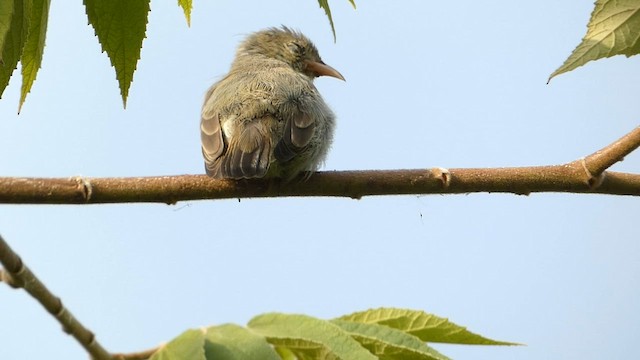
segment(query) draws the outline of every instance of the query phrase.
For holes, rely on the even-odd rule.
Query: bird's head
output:
[[[248,36],[240,45],[237,52],[237,56],[252,55],[260,55],[279,60],[285,62],[297,71],[303,73],[311,78],[322,76],[329,76],[344,80],[344,77],[336,70],[323,62],[314,44],[306,37],[302,34],[283,26],[280,28],[271,28],[254,33]]]

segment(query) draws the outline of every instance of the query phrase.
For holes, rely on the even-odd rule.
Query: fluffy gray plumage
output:
[[[268,29],[251,34],[239,45],[229,73],[207,91],[201,115],[201,133],[202,149],[207,174],[215,178],[239,179],[244,178],[279,177],[289,180],[302,172],[316,171],[323,162],[332,141],[335,117],[312,83],[315,77],[326,75],[345,80],[336,70],[323,63],[314,45],[301,33],[283,27]]]

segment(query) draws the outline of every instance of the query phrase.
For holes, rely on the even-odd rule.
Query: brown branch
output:
[[[273,197],[328,196],[358,198],[373,195],[414,194],[454,194],[480,192],[498,192],[520,194],[528,194],[536,192],[561,192],[624,195],[640,195],[640,175],[608,172],[598,187],[589,186],[591,176],[585,170],[580,161],[564,165],[512,168],[476,169],[450,169],[447,173],[437,169],[322,172],[316,173],[307,181],[283,183],[278,180],[214,180],[204,175],[190,175],[157,177],[73,179],[27,178],[0,178],[0,203],[11,204],[80,204],[157,202],[171,204],[186,200]],[[77,184],[82,182],[90,191]]]
[[[588,170],[595,176],[598,176],[618,161],[622,161],[625,157],[640,146],[640,127],[638,127],[608,146],[592,154],[585,158]]]
[[[82,325],[63,305],[60,299],[51,293],[45,286],[31,271],[27,266],[25,266],[20,258],[0,236],[0,263],[5,268],[1,273],[2,280],[6,282],[14,288],[23,288],[45,308],[51,315],[55,317],[62,326],[64,331],[75,338],[95,360],[110,360],[111,356],[96,340],[94,334]]]
[[[134,353],[123,353],[113,354],[112,356],[113,360],[146,360],[150,358],[155,352],[159,350],[159,348],[155,348],[143,351]]]
[[[423,194],[454,194],[480,192],[496,192],[520,194],[528,194],[538,192],[566,192],[640,196],[640,174],[617,173],[603,171],[640,146],[640,126],[610,145],[584,158],[562,165],[528,167],[459,169],[434,169],[320,172],[313,175],[309,180],[284,183],[277,179],[267,180],[263,179],[234,181],[230,180],[215,180],[203,175],[119,178],[0,178],[0,203],[27,204],[87,204],[110,203],[154,202],[171,204],[187,200],[268,197],[329,196],[357,198],[374,195]]]
[[[0,203],[41,204],[86,204],[140,202],[160,202],[172,204],[183,200],[296,196],[339,196],[357,198],[370,195],[499,192],[521,194],[529,194],[533,192],[559,192],[640,195],[640,175],[604,171],[640,146],[640,126],[612,144],[584,158],[563,165],[528,167],[476,169],[453,169],[366,171],[322,172],[314,174],[309,180],[284,183],[279,180],[214,180],[203,175],[125,178],[106,178],[92,179],[80,177],[65,179],[29,178],[0,178]],[[141,360],[149,358],[157,349],[135,353],[110,355],[96,340],[94,335],[74,318],[58,298],[51,293],[22,262],[0,236],[0,261],[5,270],[0,269],[0,280],[15,288],[23,288],[43,305],[63,326],[63,330],[75,338],[96,359]]]

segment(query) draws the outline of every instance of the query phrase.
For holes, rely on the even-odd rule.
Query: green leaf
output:
[[[634,0],[597,0],[589,22],[587,32],[582,41],[563,64],[549,76],[549,80],[558,75],[572,70],[585,64],[590,61],[617,55],[624,55],[628,57],[640,53],[640,1]]]
[[[324,359],[375,360],[376,358],[349,335],[337,326],[327,321],[304,315],[292,315],[276,313],[270,313],[254,317],[247,326],[252,330],[266,337],[268,342],[277,347],[288,348],[298,359]]]
[[[275,349],[278,354],[281,358],[283,360],[297,360],[296,356],[295,355],[292,351],[287,348],[283,347],[275,347]]]
[[[283,359],[292,360],[315,360],[319,359],[328,360],[340,360],[340,358],[326,346],[322,343],[309,340],[286,338],[273,338],[268,340],[277,350],[279,354],[284,354],[288,357],[283,357]]]
[[[442,318],[420,311],[406,309],[386,308],[378,308],[343,316],[337,319],[360,323],[384,325],[413,335],[426,342],[431,342],[480,345],[520,345],[515,343],[492,340],[471,332],[460,326],[450,322],[446,318]]]
[[[204,347],[205,343],[205,334],[203,330],[195,329],[186,331],[167,344],[161,347],[151,356],[150,360],[206,360]]]
[[[7,86],[10,78],[22,54],[30,22],[32,0],[14,0],[14,10],[9,27],[4,40],[4,46],[2,50],[0,69],[0,99]]]
[[[332,17],[330,8],[328,2],[328,0],[318,0],[320,8],[324,9],[325,12],[329,20],[333,35],[334,39],[334,43],[336,40],[336,34],[334,24]]]
[[[179,6],[183,8],[183,9],[188,26],[190,26],[192,5],[192,0],[178,0],[178,2]]]
[[[208,328],[205,338],[205,359],[228,360],[258,359],[263,360],[279,360],[281,359],[265,338],[252,332],[245,328],[234,324],[225,324]]]
[[[386,326],[375,324],[367,324],[341,320],[332,320],[331,322],[337,325],[347,332],[363,346],[380,359],[385,360],[448,360],[448,358],[427,345],[417,337]]]
[[[129,90],[140,54],[148,20],[148,14],[150,10],[149,4],[150,0],[84,0],[89,22],[93,27],[104,52],[105,51],[116,71],[116,76],[119,84],[125,109]]]
[[[8,0],[10,1],[4,0],[6,1],[0,1],[0,66],[2,66],[2,51],[4,47],[4,43],[11,24],[12,19],[14,11],[14,0]]]
[[[334,39],[334,43],[336,40],[336,34],[331,12],[330,7],[328,3],[328,0],[318,0],[319,5],[325,12],[329,20],[333,35]],[[356,9],[356,7],[355,0],[347,0],[350,2],[354,9]]]
[[[31,15],[31,19],[21,58],[22,70],[22,83],[21,94],[18,113],[19,112],[25,100],[27,95],[30,91],[34,81],[41,66],[45,42],[50,4],[50,0],[33,0]]]

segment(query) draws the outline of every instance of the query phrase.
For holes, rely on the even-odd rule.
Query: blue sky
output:
[[[99,341],[111,351],[124,352],[152,348],[189,328],[232,322],[244,325],[253,315],[273,311],[300,313],[327,318],[379,306],[421,309],[447,318],[487,337],[528,344],[518,348],[435,346],[454,359],[639,358],[636,342],[640,327],[640,232],[637,225],[640,204],[636,198],[572,194],[534,194],[530,196],[473,194],[448,196],[385,196],[358,200],[327,198],[259,199],[181,202],[174,206],[152,204],[71,206],[0,205],[0,233],[79,319],[97,334]],[[322,77],[315,83],[338,117],[335,140],[324,170],[521,166],[565,163],[591,153],[638,126],[640,77],[638,58],[617,57],[593,63],[545,83],[583,37],[592,7],[591,2],[488,2],[360,1],[355,12],[345,0],[331,2],[338,37],[335,44],[327,20],[315,1],[234,2],[217,0],[195,2],[191,29],[186,26],[181,10],[172,2],[152,1],[147,37],[124,111],[114,72],[98,44],[80,2],[52,2],[47,43],[41,71],[20,115],[16,115],[20,82],[15,76],[0,103],[0,176],[88,177],[199,174],[204,172],[199,143],[199,113],[205,90],[227,71],[238,42],[249,32],[282,24],[299,29],[316,42],[324,61],[340,71],[348,82]],[[0,359],[86,359],[84,352],[35,301],[22,292],[0,287],[0,318]],[[640,172],[640,154],[631,154],[613,170]]]

